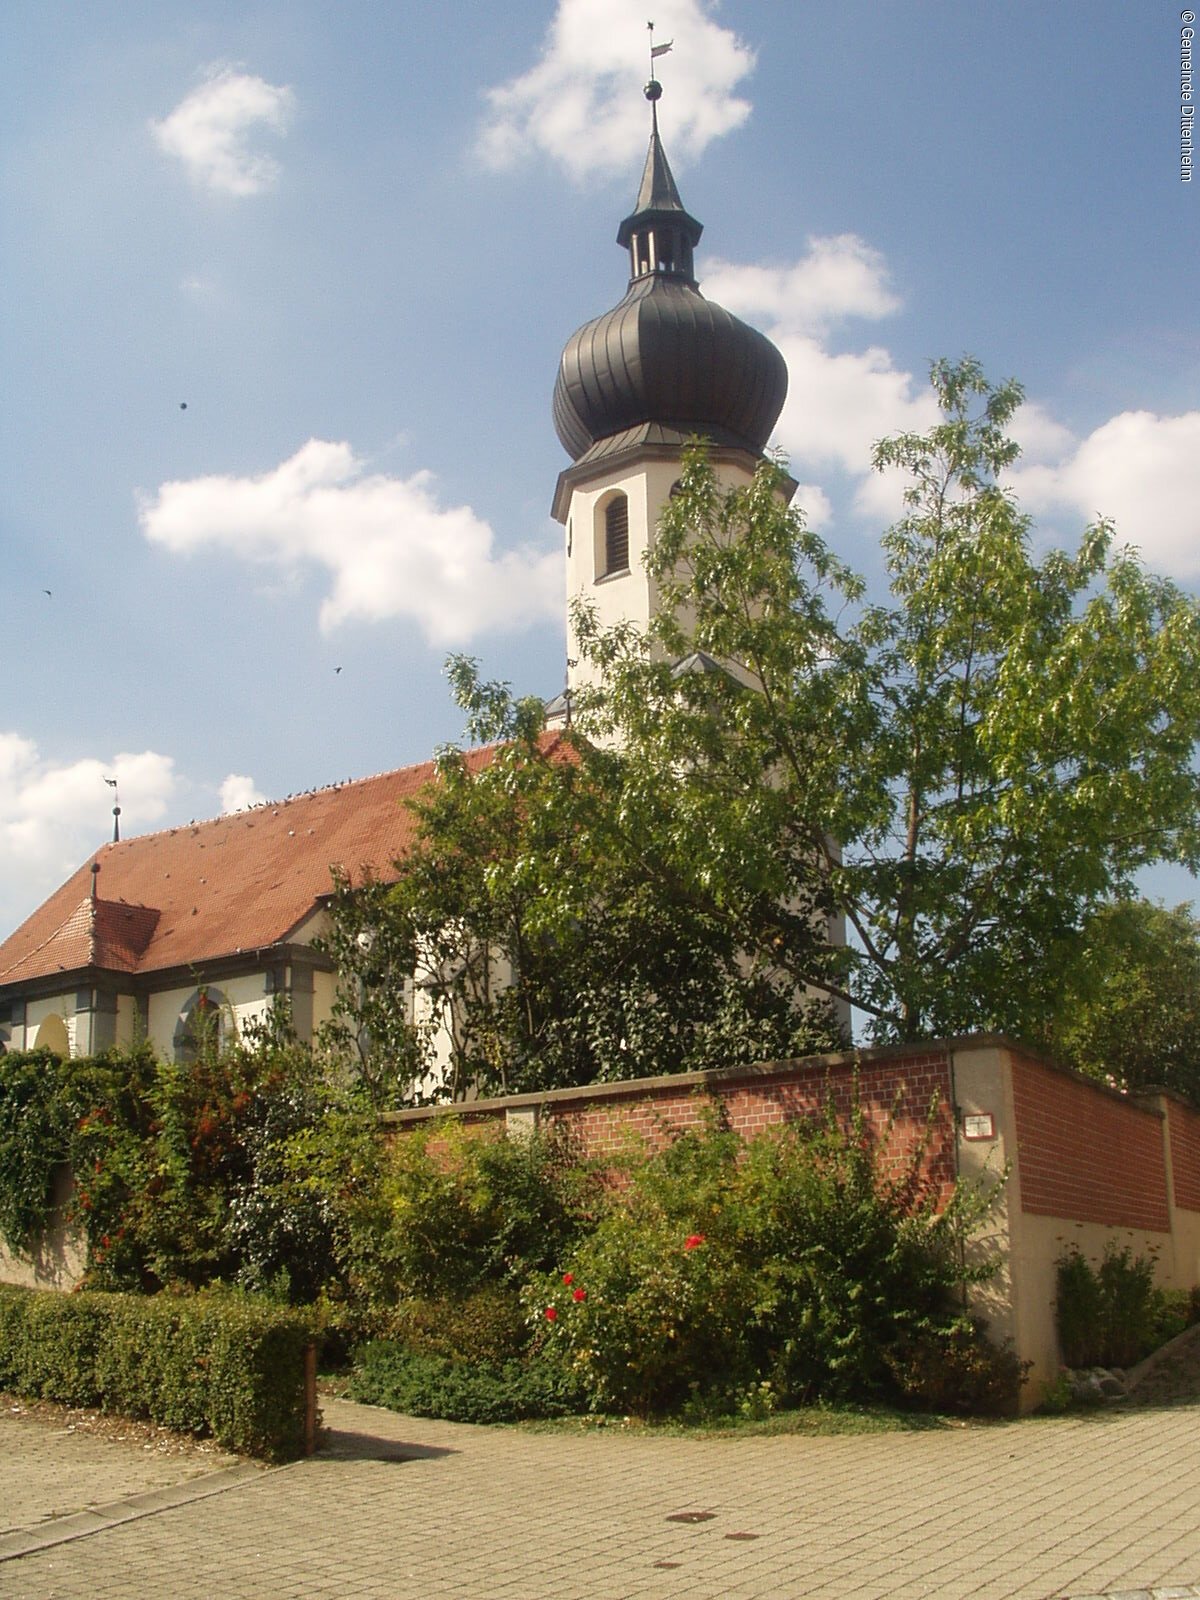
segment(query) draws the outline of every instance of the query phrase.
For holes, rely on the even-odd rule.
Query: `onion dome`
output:
[[[701,295],[693,275],[693,252],[703,226],[684,209],[659,136],[655,103],[662,90],[652,80],[645,91],[652,104],[652,134],[635,209],[618,229],[617,242],[630,251],[631,275],[626,294],[617,306],[574,332],[563,351],[553,399],[554,424],[562,444],[577,464],[648,444],[677,445],[697,433],[720,445],[761,453],[781,411],[787,391],[787,369],[779,350],[763,335]]]

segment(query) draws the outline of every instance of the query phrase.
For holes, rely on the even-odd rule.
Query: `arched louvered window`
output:
[[[629,532],[628,499],[623,495],[616,495],[605,509],[604,566],[602,576],[629,569]]]

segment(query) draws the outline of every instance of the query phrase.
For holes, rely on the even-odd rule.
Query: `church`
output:
[[[185,1058],[202,1026],[239,1029],[283,999],[299,1037],[310,1040],[331,1014],[337,982],[330,959],[313,944],[326,929],[335,873],[387,879],[412,844],[415,821],[406,804],[436,777],[429,762],[101,847],[0,946],[0,1049],[49,1048],[63,1055],[86,1055],[146,1038],[164,1058]],[[619,304],[575,331],[563,352],[553,398],[554,427],[572,462],[559,476],[551,509],[565,529],[567,689],[546,705],[549,729],[566,722],[582,669],[569,623],[572,598],[587,595],[602,624],[648,622],[660,600],[642,562],[677,477],[686,440],[703,435],[719,478],[728,486],[750,482],[785,401],[788,377],[782,355],[767,338],[700,294],[693,257],[703,227],[682,204],[658,129],[659,84],[645,86],[651,109],[650,143],[635,207],[618,227],[617,242],[629,258],[628,286]],[[467,761],[484,763],[489,752],[476,750]]]
[[[632,1123],[661,1136],[702,1116],[698,1095],[719,1099],[734,1131],[750,1131],[817,1112],[838,1092],[843,1110],[860,1094],[881,1128],[896,1128],[928,1154],[932,1182],[1008,1180],[979,1238],[1002,1267],[972,1305],[1033,1369],[1025,1403],[1057,1372],[1059,1358],[1053,1313],[1056,1265],[1066,1238],[1098,1258],[1113,1239],[1158,1261],[1160,1281],[1190,1290],[1200,1272],[1200,1112],[1165,1091],[1134,1098],[1066,1071],[1003,1036],[981,1035],[470,1102],[450,1110],[510,1128],[563,1123],[590,1153],[604,1156]],[[165,1058],[187,1060],[202,1031],[241,1029],[283,1000],[299,1037],[310,1040],[333,1012],[338,977],[320,945],[338,877],[387,879],[415,844],[417,820],[408,804],[437,779],[436,763],[427,762],[101,847],[0,946],[0,1050],[46,1047],[62,1055],[84,1055],[145,1039]],[[720,482],[730,488],[750,482],[785,401],[788,375],[780,352],[764,337],[701,295],[692,263],[702,226],[682,204],[657,127],[658,84],[650,82],[651,140],[636,202],[616,234],[628,261],[628,284],[617,306],[581,326],[566,342],[554,391],[553,422],[571,462],[559,475],[552,510],[565,535],[567,689],[546,705],[548,737],[571,718],[571,696],[587,682],[570,622],[575,597],[589,599],[601,624],[647,624],[663,602],[643,562],[679,475],[686,441],[703,435]],[[393,1133],[446,1109],[416,1106],[386,1116]],[[721,663],[693,654],[676,670],[721,671]],[[494,757],[495,746],[466,753],[467,768],[478,771]],[[413,1007],[420,1005],[418,983],[407,986]]]

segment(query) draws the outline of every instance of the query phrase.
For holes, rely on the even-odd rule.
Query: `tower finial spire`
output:
[[[652,132],[634,212],[621,223],[617,236],[620,245],[631,250],[631,283],[642,277],[663,277],[696,286],[693,274],[693,252],[703,230],[702,225],[685,211],[664,150],[657,123],[657,103],[663,88],[652,75],[643,91],[652,108]],[[656,58],[673,48],[671,40],[657,46],[653,42],[653,23],[649,22],[651,69]]]
[[[113,843],[120,843],[119,821],[121,810],[119,803],[118,779],[105,777],[104,782],[115,791],[113,795],[114,802],[112,813],[114,821],[113,832]]]
[[[645,97],[650,102],[652,111],[652,130],[654,135],[658,134],[657,121],[657,102],[662,96],[662,87],[655,77],[654,63],[657,58],[669,52],[673,46],[673,39],[656,46],[654,42],[654,21],[647,21],[649,39],[650,77],[644,88]]]

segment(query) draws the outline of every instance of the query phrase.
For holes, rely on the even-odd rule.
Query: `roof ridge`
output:
[[[0,944],[0,987],[94,964],[116,971],[151,971],[271,943],[300,926],[331,887],[330,863],[371,863],[377,874],[390,876],[390,865],[412,850],[417,824],[409,801],[438,782],[439,762],[428,757],[422,761],[314,788],[281,800],[104,844],[92,853],[69,879]],[[511,741],[500,740],[484,745],[458,744],[463,765],[473,777],[487,769]],[[574,739],[560,731],[542,730],[537,741],[540,752],[553,762],[563,759]]]
[[[130,901],[122,899],[113,900],[101,895],[90,897],[94,904],[101,906],[110,906],[117,910],[132,911],[146,911],[161,914],[161,909],[140,901]]]
[[[212,827],[242,817],[277,810],[294,802],[416,771],[423,767],[436,768],[440,750],[456,748],[454,741],[445,741],[434,754],[421,760],[363,775],[332,781],[295,792],[281,798],[269,798],[213,816],[182,822],[141,833],[127,835],[118,841],[104,841],[91,855],[91,859],[120,850],[123,846],[175,835],[185,830]],[[461,752],[467,756],[500,749],[509,740],[499,739],[480,745],[466,746]]]

